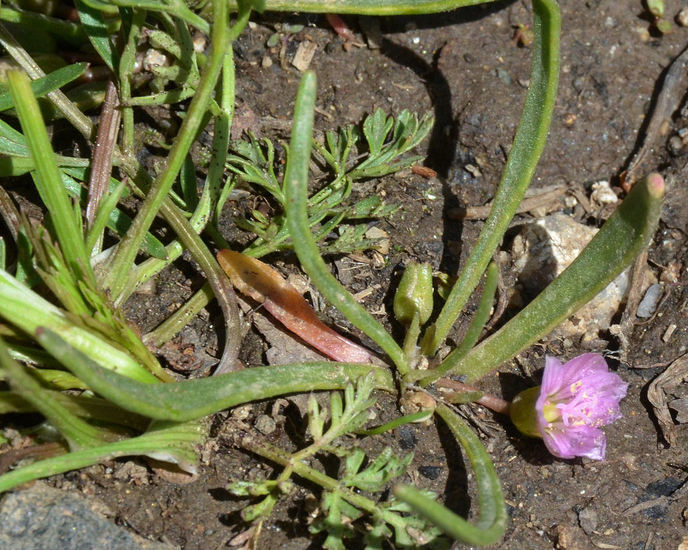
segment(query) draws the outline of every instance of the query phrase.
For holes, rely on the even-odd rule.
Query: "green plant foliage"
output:
[[[387,217],[397,210],[395,206],[387,205],[378,197],[366,197],[350,205],[345,204],[357,181],[386,175],[407,168],[422,158],[405,154],[417,147],[428,134],[434,120],[429,114],[419,118],[408,111],[402,111],[396,119],[378,110],[373,114],[366,117],[362,125],[367,144],[357,156],[364,156],[361,160],[351,163],[350,158],[359,140],[359,132],[354,125],[326,132],[324,142],[314,141],[315,158],[330,171],[329,180],[308,198],[308,225],[314,233],[323,253],[331,254],[356,252],[375,247],[379,240],[365,238],[367,220]],[[246,230],[259,236],[243,253],[258,257],[274,251],[292,248],[286,221],[286,193],[276,168],[281,164],[272,141],[266,138],[260,140],[250,133],[248,140],[231,142],[232,154],[228,155],[227,166],[239,179],[267,192],[279,209],[269,218],[259,210],[253,210],[250,218],[239,218],[236,223]],[[288,160],[289,148],[281,144]],[[339,236],[332,238],[333,232],[339,230]]]
[[[473,545],[494,545],[504,534],[507,522],[505,503],[495,469],[479,438],[429,384],[450,371],[476,380],[531,344],[586,302],[645,247],[656,229],[664,187],[658,174],[636,187],[569,269],[499,331],[480,342],[496,291],[498,271],[491,259],[528,186],[545,142],[557,92],[560,16],[555,0],[534,0],[532,75],[520,124],[485,228],[432,326],[433,292],[430,265],[414,266],[402,280],[394,312],[407,330],[402,346],[333,276],[321,255],[358,251],[376,245],[365,237],[369,219],[388,217],[396,208],[373,196],[350,200],[358,182],[403,170],[422,158],[413,154],[429,133],[434,119],[404,111],[393,116],[377,109],[358,126],[349,125],[313,138],[316,76],[306,71],[297,94],[290,144],[250,135],[246,140],[230,142],[236,85],[232,43],[246,27],[252,10],[328,12],[380,15],[436,12],[482,3],[486,0],[347,0],[330,4],[311,0],[248,0],[189,3],[179,0],[76,0],[81,25],[11,8],[0,7],[0,18],[24,28],[35,24],[57,40],[95,52],[115,76],[122,118],[120,140],[110,153],[119,175],[110,178],[98,205],[91,203],[90,159],[56,156],[35,96],[40,96],[96,150],[100,146],[88,108],[99,105],[104,94],[100,83],[66,90],[84,71],[83,64],[67,65],[48,74],[0,22],[0,43],[21,69],[8,73],[8,89],[0,89],[1,116],[16,116],[20,123],[0,121],[0,176],[31,175],[47,217],[45,224],[29,222],[2,190],[0,212],[10,225],[10,240],[0,239],[0,375],[7,385],[0,393],[0,413],[40,412],[62,438],[63,455],[21,466],[0,476],[0,491],[40,478],[122,456],[150,456],[196,472],[196,447],[207,435],[206,416],[237,405],[298,392],[309,392],[306,443],[292,453],[249,435],[239,445],[282,469],[273,479],[233,481],[228,488],[234,495],[253,500],[241,513],[257,537],[279,500],[293,494],[300,479],[318,487],[319,505],[310,528],[326,548],[386,548],[449,547],[452,538]],[[242,326],[233,290],[200,232],[227,248],[216,219],[237,184],[248,185],[271,205],[271,214],[255,209],[235,223],[256,236],[246,252],[254,257],[292,248],[318,291],[383,351],[376,365],[323,362],[235,370]],[[224,349],[216,377],[177,381],[166,372],[119,309],[140,285],[181,256],[187,250],[209,282],[145,341],[157,345],[174,336],[213,295],[224,314]],[[448,425],[472,466],[477,492],[477,512],[472,523],[448,510],[433,493],[404,485],[412,454],[399,455],[387,446],[375,455],[358,442],[410,422],[428,421],[435,414]],[[134,132],[137,108],[158,104],[172,105],[183,121],[175,137],[156,136],[156,144],[168,154],[160,170],[148,170],[136,157],[144,144]],[[365,428],[376,390],[420,398],[423,406],[377,427]],[[440,346],[482,279],[482,298],[462,343],[437,367],[422,370]],[[141,36],[166,61],[135,71]],[[204,160],[195,163],[191,148],[205,127],[213,127],[212,144]],[[156,217],[165,222],[172,235],[164,244],[150,232]],[[195,51],[192,38],[198,30],[210,38],[208,53]],[[338,478],[323,474],[320,459],[339,459]],[[106,226],[115,245],[99,252]],[[469,391],[452,398],[459,403],[481,396]],[[86,221],[81,210],[91,206],[96,215]],[[124,199],[134,216],[124,214]]]
[[[289,480],[293,474],[315,481],[323,487],[318,515],[308,529],[314,534],[324,533],[326,537],[323,543],[323,548],[338,549],[346,548],[346,540],[363,534],[369,548],[381,548],[392,539],[399,548],[413,548],[419,542],[408,533],[421,532],[424,542],[435,542],[435,547],[447,546],[446,541],[439,540],[440,531],[418,516],[413,514],[408,506],[395,500],[383,500],[361,496],[360,492],[377,493],[383,492],[390,482],[404,475],[414,454],[397,456],[389,447],[370,460],[363,449],[355,445],[341,445],[339,440],[361,428],[367,419],[370,409],[375,403],[372,392],[376,384],[373,376],[369,374],[357,380],[356,385],[347,384],[342,397],[337,391],[330,394],[329,410],[321,408],[313,395],[308,401],[308,432],[311,438],[311,445],[291,454],[248,439],[243,443],[245,447],[286,467],[276,479],[252,482],[238,481],[230,484],[227,489],[238,497],[262,497],[260,501],[243,509],[242,518],[247,521],[263,522],[268,518],[279,498],[290,493],[294,485]],[[306,464],[308,460],[326,453],[331,453],[338,457],[343,465],[343,471],[338,480],[325,476]]]

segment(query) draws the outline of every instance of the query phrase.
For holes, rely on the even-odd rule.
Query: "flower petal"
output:
[[[555,428],[545,431],[543,438],[544,442],[551,454],[560,458],[568,459],[580,456],[596,460],[604,460],[606,449],[606,438],[604,432],[598,428],[582,425],[562,428]]]
[[[554,357],[547,357],[541,390],[535,405],[538,426],[547,447],[552,454],[561,458],[572,458],[576,456],[584,456],[601,461],[604,457],[606,448],[605,434],[598,428],[622,417],[618,402],[626,395],[627,385],[617,374],[609,371],[606,361],[600,354],[586,353],[573,359],[564,364]]]

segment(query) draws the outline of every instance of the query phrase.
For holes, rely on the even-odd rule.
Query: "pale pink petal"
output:
[[[606,449],[606,438],[604,432],[600,429],[587,426],[576,426],[562,430],[553,430],[545,433],[543,437],[544,442],[551,454],[560,458],[569,459],[581,456],[596,460],[604,460]]]
[[[557,358],[547,357],[540,394],[535,406],[538,426],[547,447],[553,455],[562,458],[572,458],[579,455],[601,461],[604,457],[606,448],[605,434],[598,428],[622,417],[618,402],[626,395],[627,385],[617,374],[609,372],[605,359],[600,354],[586,353],[563,364]],[[545,410],[550,421],[545,420]]]

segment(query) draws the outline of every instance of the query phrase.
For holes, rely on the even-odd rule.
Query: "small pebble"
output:
[[[640,318],[649,318],[654,314],[661,294],[662,288],[660,284],[654,284],[649,287],[640,303],[636,312],[636,316]]]
[[[597,527],[598,521],[598,515],[592,508],[588,507],[582,510],[578,513],[578,517],[579,523],[582,529],[589,535],[593,533]]]
[[[664,343],[668,343],[677,327],[676,323],[671,323],[667,328],[663,336],[662,335],[662,340]]]
[[[671,154],[676,155],[680,153],[683,147],[683,140],[677,135],[670,137],[668,144],[668,149]]]
[[[146,281],[137,287],[136,292],[137,294],[154,296],[157,292],[157,288],[155,279],[151,278]]]
[[[264,435],[268,435],[274,432],[277,428],[276,423],[274,419],[267,415],[261,415],[256,418],[255,424],[255,428]]]
[[[592,192],[590,198],[591,201],[600,205],[613,204],[618,203],[618,198],[610,186],[609,182],[605,180],[595,182],[592,186]]]
[[[496,74],[497,76],[504,84],[509,85],[511,84],[512,80],[510,76],[507,71],[501,68],[497,68],[496,70]]]
[[[442,468],[438,466],[420,466],[417,471],[424,477],[431,480],[436,480],[439,476],[441,474]]]
[[[676,17],[676,21],[680,26],[684,27],[688,26],[688,7],[687,7],[680,10]]]
[[[415,448],[417,441],[414,430],[411,426],[407,425],[399,427],[398,434],[398,438],[400,447],[405,450],[409,450]]]
[[[564,115],[564,119],[563,121],[565,125],[565,126],[569,127],[573,126],[577,118],[577,115],[569,112]]]

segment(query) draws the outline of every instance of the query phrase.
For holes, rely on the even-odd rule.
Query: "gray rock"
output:
[[[598,521],[598,516],[595,510],[591,507],[587,507],[578,512],[579,526],[584,530],[586,534],[590,535],[594,532],[597,527]]]
[[[538,294],[576,258],[596,233],[598,229],[583,225],[563,213],[554,213],[542,219],[524,226],[514,240],[511,252],[515,269],[519,274],[519,281],[530,296]],[[628,287],[628,272],[624,271],[591,301],[555,330],[555,335],[563,337],[582,337],[584,341],[596,339],[599,331],[608,328],[613,317],[616,313]]]
[[[145,540],[115,525],[95,511],[98,505],[79,495],[52,488],[39,481],[28,488],[5,495],[0,503],[0,548],[19,550],[95,550],[99,549],[118,550],[171,550],[175,547]]]

